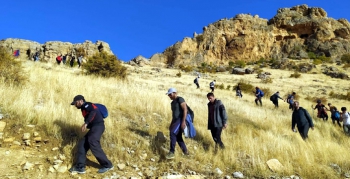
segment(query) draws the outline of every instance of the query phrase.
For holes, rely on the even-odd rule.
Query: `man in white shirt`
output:
[[[343,122],[343,129],[346,135],[350,135],[350,116],[348,112],[347,111],[346,107],[342,107],[341,110],[342,111],[341,114],[341,118]]]

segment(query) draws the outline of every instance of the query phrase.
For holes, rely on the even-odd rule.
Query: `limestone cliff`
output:
[[[302,5],[289,8],[284,8],[278,9],[277,14],[270,20],[259,18],[258,15],[239,14],[230,19],[222,19],[203,28],[203,34],[194,34],[193,38],[186,37],[181,41],[169,47],[161,54],[157,54],[150,58],[151,63],[159,63],[160,60],[170,66],[178,66],[179,64],[190,65],[200,65],[202,62],[218,64],[226,64],[230,61],[242,60],[247,61],[254,61],[263,58],[268,59],[272,58],[279,59],[286,57],[291,58],[308,58],[307,52],[313,52],[318,55],[324,55],[333,59],[339,58],[342,54],[350,52],[350,23],[345,19],[341,19],[337,20],[327,17],[327,14],[322,8],[312,7],[311,8],[306,5]]]
[[[114,54],[113,53],[110,48],[108,43],[101,41],[97,41],[94,43],[88,40],[82,43],[73,44],[68,42],[52,41],[48,41],[43,44],[33,41],[19,39],[7,38],[9,39],[4,39],[0,41],[0,47],[5,47],[10,53],[16,50],[20,50],[20,54],[19,58],[24,59],[32,59],[33,55],[38,51],[40,55],[40,61],[54,62],[57,56],[62,54],[63,55],[67,54],[69,56],[73,55],[77,56],[79,52],[85,54],[83,55],[87,57],[91,56],[97,52],[101,51],[105,51],[110,54]]]

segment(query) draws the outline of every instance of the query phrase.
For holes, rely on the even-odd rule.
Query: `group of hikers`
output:
[[[66,64],[67,60],[67,56],[68,56],[67,54],[63,55],[62,54],[58,56],[57,55],[56,60],[57,64],[60,65],[62,61],[63,64]],[[77,60],[78,66],[78,68],[80,68],[82,63],[83,57],[84,56],[80,55]],[[71,55],[70,59],[70,63],[69,61],[71,67],[75,66],[74,65],[75,59],[76,57],[73,55]]]

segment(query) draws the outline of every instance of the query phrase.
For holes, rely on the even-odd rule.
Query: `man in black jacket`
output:
[[[308,138],[308,132],[310,127],[313,131],[314,129],[314,125],[311,117],[307,111],[303,108],[299,106],[299,102],[298,101],[294,101],[294,110],[292,114],[292,129],[295,133],[296,132],[295,127],[296,124],[298,129],[298,130],[301,136],[304,140]]]
[[[226,148],[225,147],[221,139],[221,134],[223,129],[226,129],[227,125],[227,114],[225,108],[223,104],[220,100],[215,99],[215,97],[213,93],[209,93],[208,92],[207,97],[209,101],[208,106],[208,130],[210,130],[214,141],[215,141],[215,147],[216,149],[218,144],[222,150],[223,149]]]
[[[78,146],[76,158],[76,164],[68,171],[72,172],[76,172],[81,174],[86,172],[85,169],[86,155],[88,150],[90,150],[97,160],[102,167],[98,171],[98,173],[103,173],[109,170],[113,169],[113,165],[108,159],[101,147],[100,139],[105,129],[104,121],[102,115],[99,110],[95,105],[90,102],[86,102],[82,95],[75,96],[71,105],[75,105],[76,109],[81,109],[82,114],[84,118],[84,123],[81,128],[82,132],[86,132],[86,129],[90,129],[84,137],[79,141]]]

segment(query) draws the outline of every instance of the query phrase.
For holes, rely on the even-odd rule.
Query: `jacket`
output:
[[[104,125],[104,121],[102,115],[96,105],[93,104],[89,102],[86,102],[82,105],[81,110],[82,114],[84,118],[84,123],[87,124],[87,128],[90,128],[96,125]]]
[[[301,107],[300,106],[298,110],[295,109],[292,114],[292,129],[296,128],[295,127],[296,124],[298,127],[299,128],[306,125],[307,124],[309,124],[309,127],[314,127],[314,125],[311,117],[307,111],[303,108]]]
[[[215,103],[214,104],[210,104],[210,102],[206,105],[208,105],[208,128],[210,131],[212,125],[214,127],[223,127],[227,122],[227,114],[225,108],[223,104],[220,100],[215,99]],[[214,105],[214,126],[210,123],[210,105]]]

